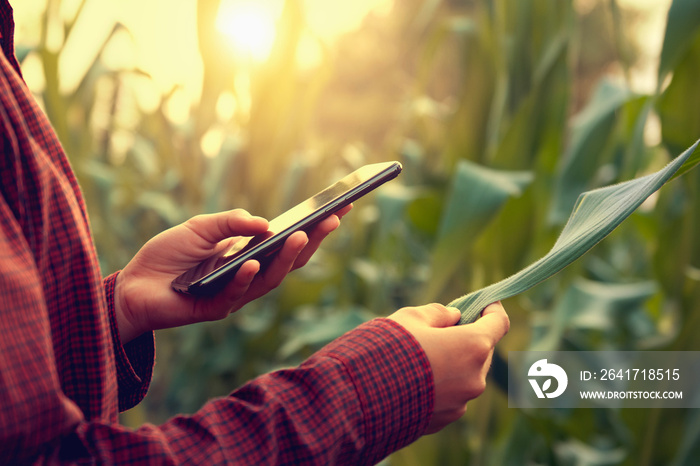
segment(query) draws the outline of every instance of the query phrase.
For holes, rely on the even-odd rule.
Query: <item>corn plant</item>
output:
[[[141,70],[107,70],[98,55],[75,90],[64,94],[58,85],[58,59],[63,50],[48,45],[48,25],[60,21],[68,38],[77,19],[57,20],[57,0],[50,0],[43,17],[44,29],[35,46],[17,48],[21,58],[33,55],[41,60],[46,86],[41,98],[83,185],[103,269],[107,273],[120,268],[148,237],[194,214],[241,206],[266,217],[279,213],[363,162],[398,159],[405,165],[401,177],[359,203],[308,266],[291,274],[278,290],[221,323],[158,332],[159,361],[151,391],[142,404],[123,417],[125,423],[156,422],[178,412],[190,412],[210,397],[224,394],[260,372],[296,362],[358,323],[402,306],[432,301],[447,302],[505,279],[546,256],[556,243],[581,193],[656,173],[700,138],[700,95],[696,83],[700,68],[700,1],[672,0],[653,92],[636,92],[629,83],[637,54],[629,32],[630,14],[614,0],[596,2],[584,13],[570,0],[407,0],[395,3],[389,17],[368,17],[361,29],[323,48],[321,64],[311,72],[297,67],[293,53],[308,30],[302,2],[286,1],[276,41],[268,61],[245,68],[226,57],[225,42],[213,26],[219,0],[197,1],[197,21],[204,87],[185,124],[172,122],[165,109],[178,90],[158,97],[160,104],[148,113],[136,107],[131,83],[150,78]],[[700,321],[700,170],[696,169],[665,185],[584,256],[544,282],[504,300],[512,322],[511,332],[497,347],[488,388],[460,422],[389,457],[389,464],[693,464],[700,453],[700,416],[689,410],[524,410],[507,408],[505,375],[509,350],[540,349],[698,350],[694,331]],[[241,101],[241,79],[251,81],[249,110],[223,119],[215,110],[223,95]],[[225,135],[216,153],[203,154],[202,141],[212,129]],[[660,134],[657,142],[647,137],[656,125]],[[136,123],[125,124],[124,112],[136,117]],[[125,32],[125,25],[114,25],[114,34]],[[546,277],[558,270],[546,264]]]

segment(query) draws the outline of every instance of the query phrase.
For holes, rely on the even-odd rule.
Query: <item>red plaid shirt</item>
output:
[[[433,409],[434,388],[429,363],[417,342],[402,327],[384,318],[371,321],[327,346],[297,368],[275,372],[258,378],[225,397],[213,400],[192,416],[177,416],[161,426],[147,425],[135,430],[118,425],[117,413],[140,402],[149,385],[154,359],[153,334],[146,334],[124,346],[120,343],[113,306],[114,275],[101,279],[82,196],[64,153],[45,115],[39,110],[23,82],[14,54],[12,10],[6,0],[0,0],[0,103],[0,311],[0,463],[96,463],[291,464],[374,463],[423,434]]]

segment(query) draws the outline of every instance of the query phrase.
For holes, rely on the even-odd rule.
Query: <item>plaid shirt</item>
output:
[[[145,334],[125,346],[120,343],[112,302],[116,274],[101,279],[83,200],[69,163],[45,115],[39,110],[23,82],[14,54],[12,10],[6,0],[0,0],[0,103],[0,339],[0,463],[94,463],[291,464],[374,463],[423,434],[433,410],[434,388],[429,363],[417,342],[402,327],[386,319],[373,320],[333,342],[298,367],[261,376],[227,396],[210,401],[192,416],[177,416],[161,426],[147,424],[136,430],[118,425],[118,412],[136,405],[145,394],[150,381],[154,358],[153,334]]]

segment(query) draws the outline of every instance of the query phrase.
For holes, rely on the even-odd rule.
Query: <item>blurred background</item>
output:
[[[84,189],[104,274],[120,269],[151,236],[196,214],[238,207],[271,218],[364,163],[399,159],[405,167],[402,176],[359,202],[307,267],[291,274],[279,289],[222,322],[157,332],[158,358],[152,388],[143,403],[123,415],[124,424],[158,423],[179,412],[193,412],[210,397],[223,395],[257,374],[299,362],[322,345],[373,316],[384,316],[405,305],[450,300],[512,274],[548,252],[580,192],[655,171],[700,137],[700,0],[358,0],[342,2],[315,0],[26,0],[15,2],[17,51],[27,82],[54,124]],[[389,457],[387,465],[493,465],[514,464],[611,465],[695,464],[700,454],[700,414],[697,410],[657,409],[526,410],[507,408],[505,375],[509,350],[700,350],[697,334],[700,318],[700,170],[695,170],[664,187],[601,244],[561,273],[528,292],[504,302],[512,320],[511,332],[498,346],[487,391],[473,402],[463,420]]]

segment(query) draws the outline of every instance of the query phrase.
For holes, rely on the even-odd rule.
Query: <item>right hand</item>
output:
[[[266,232],[269,225],[266,219],[253,216],[241,209],[198,216],[165,231],[148,241],[118,275],[115,288],[115,312],[122,345],[148,331],[225,318],[228,314],[277,287],[290,271],[304,265],[318,248],[325,237],[339,226],[339,219],[350,210],[350,205],[320,222],[308,235],[301,230],[290,236],[265,270],[260,271],[260,264],[255,259],[245,262],[228,285],[222,291],[211,297],[198,298],[177,293],[170,286],[171,281],[177,276],[228,245],[228,240],[240,236],[252,236]]]
[[[485,389],[486,379],[495,345],[509,331],[509,318],[499,301],[485,308],[480,319],[473,323],[459,326],[455,326],[460,317],[460,310],[437,304],[403,308],[388,317],[401,325],[413,335],[422,347],[431,365],[435,389],[435,398],[434,411],[426,433],[434,433],[460,418],[466,411],[468,401],[480,395]]]

